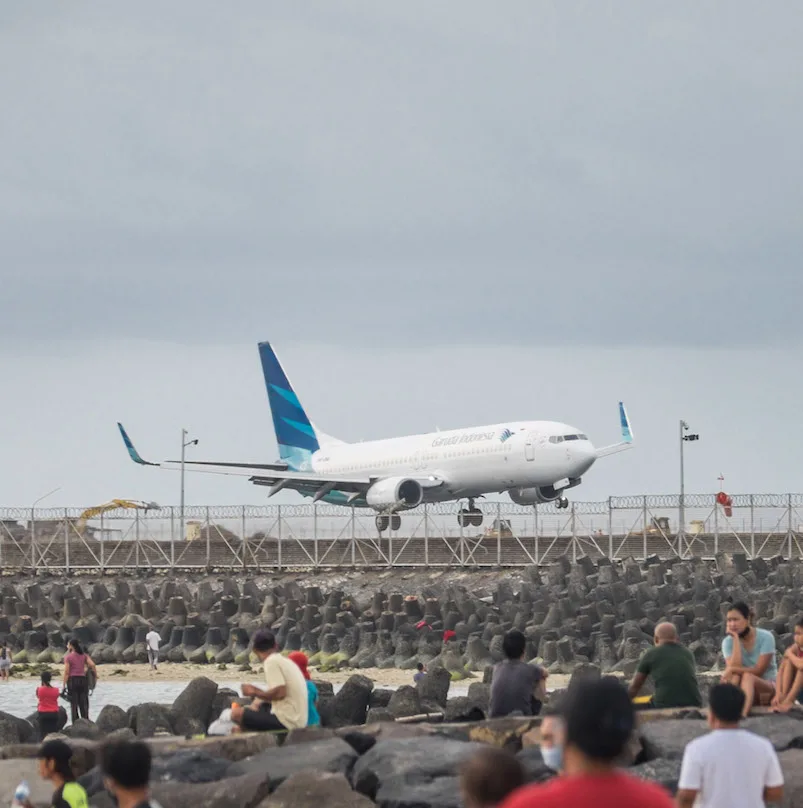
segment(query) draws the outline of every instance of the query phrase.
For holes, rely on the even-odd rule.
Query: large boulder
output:
[[[346,776],[350,773],[358,755],[346,741],[338,738],[310,742],[302,745],[292,745],[271,749],[231,765],[230,776],[236,776],[259,772],[267,772],[270,780],[271,788],[276,788],[286,779],[297,772],[310,771],[334,773]]]
[[[481,744],[451,740],[440,737],[419,737],[408,739],[379,741],[355,763],[352,775],[352,782],[355,790],[375,800],[380,789],[389,789],[395,794],[403,783],[424,785],[438,778],[451,778],[456,776],[458,767],[462,762],[482,748]]]
[[[647,722],[638,729],[646,761],[650,761],[661,758],[672,760],[682,759],[686,745],[693,740],[708,733],[709,727],[705,721],[689,719],[670,719]]]
[[[176,734],[183,735],[194,733],[199,724],[205,732],[209,725],[215,704],[215,700],[218,690],[218,685],[207,677],[199,677],[192,680],[175,700],[170,711],[171,723]]]
[[[332,808],[373,808],[374,804],[370,799],[354,792],[344,775],[321,772],[305,771],[294,774],[285,780],[270,797],[261,804],[260,808]]]
[[[323,726],[334,727],[335,728],[358,725],[365,723],[373,685],[371,680],[361,675],[352,675],[333,698],[321,704],[319,709]]]
[[[127,712],[115,705],[106,705],[101,710],[98,716],[96,723],[102,734],[106,735],[129,726],[129,720]]]

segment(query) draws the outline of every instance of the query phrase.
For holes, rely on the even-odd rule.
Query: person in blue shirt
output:
[[[320,726],[321,723],[319,714],[317,710],[318,690],[316,684],[311,679],[308,670],[308,658],[306,654],[300,651],[295,651],[288,654],[288,659],[294,662],[300,669],[306,681],[308,696],[308,719],[307,726]]]
[[[745,702],[742,714],[744,718],[748,715],[754,703],[763,704],[770,704],[775,695],[777,674],[776,645],[774,635],[769,631],[753,626],[753,612],[744,602],[737,602],[732,605],[726,614],[726,628],[727,634],[722,643],[722,650],[726,666],[721,682],[733,684],[741,688],[745,694]]]

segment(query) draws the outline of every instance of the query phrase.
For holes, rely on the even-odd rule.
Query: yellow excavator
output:
[[[88,508],[79,516],[74,525],[76,531],[79,535],[83,535],[88,520],[96,517],[103,513],[120,509],[126,509],[151,510],[161,508],[158,504],[154,502],[147,503],[142,501],[135,501],[129,500],[115,499],[103,504]]]

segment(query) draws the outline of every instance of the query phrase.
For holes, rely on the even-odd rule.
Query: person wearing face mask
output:
[[[726,619],[727,634],[722,643],[722,653],[725,659],[726,667],[721,679],[721,683],[729,683],[741,688],[745,695],[745,701],[742,713],[743,718],[747,716],[755,703],[769,705],[775,695],[777,674],[776,645],[774,636],[770,631],[754,627],[752,623],[753,613],[744,602],[738,602],[733,604],[727,612]]]
[[[540,726],[540,751],[544,764],[553,771],[560,773],[563,767],[563,748],[565,741],[565,726],[561,716],[547,709]]]

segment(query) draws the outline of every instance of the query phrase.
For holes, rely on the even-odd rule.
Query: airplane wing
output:
[[[267,464],[202,461],[185,461],[185,466],[203,466],[203,468],[191,468],[190,471],[239,476],[246,476],[254,484],[269,487],[268,495],[272,496],[280,490],[289,489],[313,496],[313,501],[317,501],[331,491],[340,491],[358,496],[364,494],[379,477],[366,475],[354,476],[324,475],[320,474],[290,471],[286,463]],[[166,461],[155,463],[144,460],[135,447],[122,424],[118,422],[118,427],[129,455],[134,462],[140,465],[159,467],[175,471],[180,468],[180,461]],[[425,488],[437,487],[445,483],[442,478],[432,475],[424,477],[412,476]],[[274,474],[265,474],[272,470]]]
[[[622,440],[618,443],[596,449],[597,458],[605,457],[632,448],[634,440],[634,437],[629,418],[623,402],[619,402],[620,425]]]

